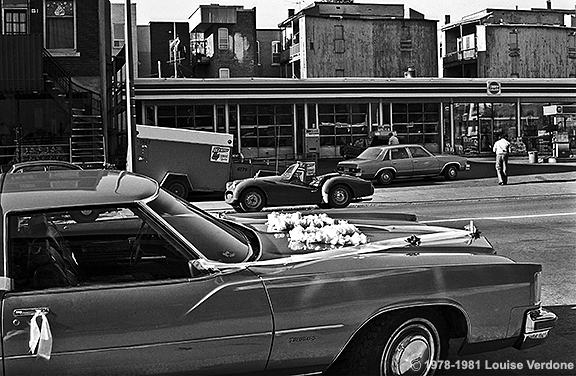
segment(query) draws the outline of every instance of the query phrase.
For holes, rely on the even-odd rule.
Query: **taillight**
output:
[[[534,273],[533,289],[532,294],[533,300],[533,304],[539,306],[541,303],[541,271]]]

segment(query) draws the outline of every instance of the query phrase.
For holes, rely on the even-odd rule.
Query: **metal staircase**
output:
[[[52,57],[48,51],[43,50],[43,60],[45,76],[46,90],[51,96],[70,116],[69,153],[69,162],[79,165],[85,168],[103,168],[106,163],[106,146],[102,115],[102,111],[100,95],[92,90],[83,87],[75,83],[63,67]]]

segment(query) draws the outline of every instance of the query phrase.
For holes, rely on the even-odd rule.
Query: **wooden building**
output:
[[[445,25],[442,29],[444,38],[443,45],[443,77],[478,77],[567,78],[576,78],[576,24],[574,10],[535,9],[529,10],[514,10],[489,8],[467,16],[456,22]]]
[[[402,77],[406,75],[424,77],[438,77],[437,36],[437,21],[425,19],[423,14],[410,9],[406,18],[403,5],[336,3],[316,2],[297,13],[290,9],[288,18],[279,25],[283,33],[281,61],[283,77],[306,78],[331,77]]]

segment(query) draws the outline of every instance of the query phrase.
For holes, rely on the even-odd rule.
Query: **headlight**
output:
[[[233,190],[234,186],[235,188],[236,182],[234,181],[230,182],[227,182],[226,185],[226,190]]]
[[[533,300],[533,304],[536,305],[540,305],[541,303],[541,270],[540,272],[536,272],[534,275],[533,288],[532,294]]]

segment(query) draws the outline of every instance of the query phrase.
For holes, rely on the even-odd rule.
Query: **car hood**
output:
[[[492,255],[496,253],[489,241],[471,224],[473,230],[465,229],[457,229],[438,226],[430,226],[416,222],[416,217],[410,214],[396,213],[371,213],[369,217],[365,216],[361,210],[343,212],[332,216],[355,226],[357,230],[366,236],[369,241],[365,244],[342,246],[334,246],[323,243],[305,243],[292,241],[287,231],[269,231],[268,218],[264,213],[232,215],[234,221],[250,228],[257,233],[261,244],[261,253],[259,259],[251,264],[264,266],[269,265],[297,263],[348,255],[384,253],[389,254],[408,254],[417,253],[452,254],[459,253]]]

